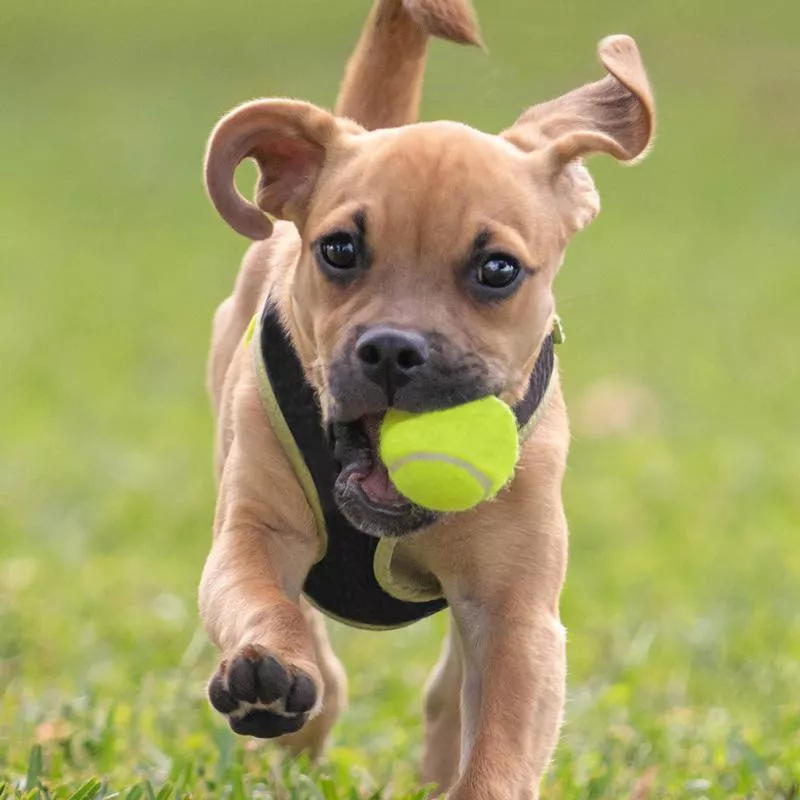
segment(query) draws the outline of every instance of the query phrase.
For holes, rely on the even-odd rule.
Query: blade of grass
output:
[[[87,781],[75,792],[67,800],[93,800],[100,792],[102,788],[102,784],[99,780],[92,778]]]
[[[39,778],[43,771],[43,753],[41,745],[34,745],[31,749],[28,762],[28,766],[25,785],[28,790],[38,784]]]

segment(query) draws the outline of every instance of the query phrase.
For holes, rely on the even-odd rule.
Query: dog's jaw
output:
[[[428,527],[436,522],[442,515],[416,505],[399,494],[392,484],[385,466],[380,461],[377,450],[378,431],[382,415],[370,415],[354,422],[332,424],[331,429],[335,457],[341,468],[334,485],[334,498],[340,510],[350,523],[365,534],[380,537],[399,537]]]
[[[369,378],[357,356],[357,341],[367,328],[358,325],[344,333],[343,340],[324,378],[324,390],[320,391],[326,410],[325,416],[339,472],[334,485],[334,498],[340,510],[352,525],[367,534],[383,537],[399,537],[431,526],[441,518],[441,514],[418,506],[401,495],[393,485],[387,470],[380,460],[378,452],[380,425],[389,407],[414,413],[423,413],[448,408],[499,392],[503,379],[492,370],[484,357],[456,345],[447,337],[435,331],[418,331],[427,345],[427,361],[399,387],[386,386]]]

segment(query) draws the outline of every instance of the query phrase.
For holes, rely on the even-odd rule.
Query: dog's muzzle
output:
[[[403,497],[392,484],[387,470],[378,455],[378,442],[379,428],[383,415],[368,416],[350,423],[335,423],[330,427],[334,450],[334,457],[341,468],[334,484],[333,493],[337,505],[349,522],[364,533],[377,536],[401,536],[432,525],[441,515],[417,505]]]
[[[397,491],[378,455],[380,425],[388,407],[419,413],[447,408],[497,392],[497,387],[491,386],[486,365],[479,357],[456,350],[441,334],[420,332],[383,325],[355,331],[329,371],[329,385],[331,402],[328,415],[335,458],[341,468],[333,490],[336,502],[350,522],[364,532],[382,536],[398,536],[432,525],[440,515],[411,503]]]

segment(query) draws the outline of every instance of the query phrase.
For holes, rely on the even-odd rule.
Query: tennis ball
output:
[[[510,407],[493,395],[472,402],[439,411],[417,414],[391,409],[386,414],[381,426],[379,441],[379,454],[396,489],[409,500],[427,509],[444,512],[465,511],[496,495],[512,477],[519,455],[518,431],[514,414]]]

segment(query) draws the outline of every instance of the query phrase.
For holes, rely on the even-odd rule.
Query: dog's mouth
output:
[[[333,423],[330,428],[335,460],[339,464],[340,470],[334,485],[334,496],[341,511],[354,526],[366,533],[379,536],[400,536],[430,525],[438,519],[439,514],[416,505],[400,494],[392,482],[387,469],[379,458],[379,431],[385,412],[366,415],[348,423]]]
[[[401,507],[408,504],[408,500],[401,495],[392,483],[387,468],[380,459],[378,453],[379,433],[384,414],[379,415],[368,415],[353,423],[361,429],[357,432],[368,445],[364,452],[367,457],[362,459],[349,470],[348,480],[355,482],[367,499],[378,507]]]

